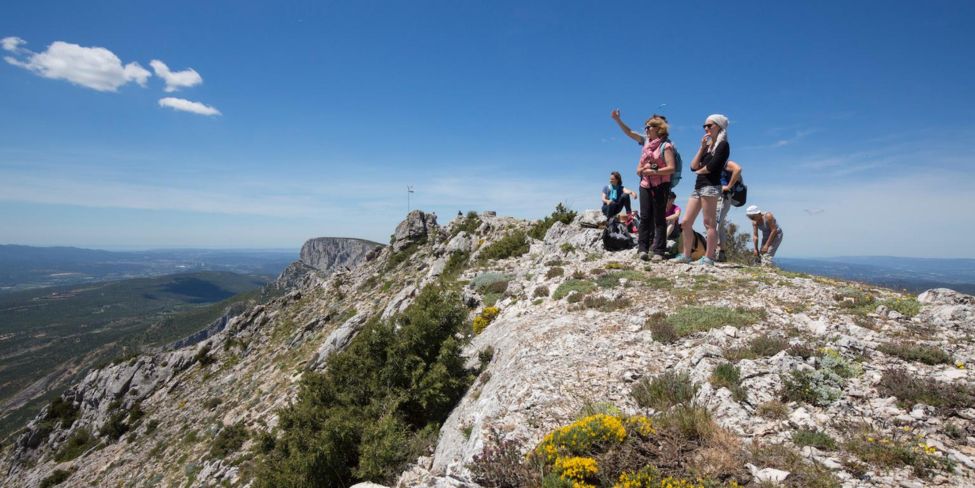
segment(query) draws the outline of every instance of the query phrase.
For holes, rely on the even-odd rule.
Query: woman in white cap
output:
[[[720,114],[713,114],[708,117],[703,126],[705,133],[701,140],[701,145],[691,164],[691,168],[698,176],[686,208],[686,215],[682,224],[683,244],[683,252],[673,259],[677,263],[689,263],[694,239],[687,239],[686,236],[693,236],[693,226],[698,214],[703,209],[703,219],[706,230],[706,254],[695,263],[705,265],[714,265],[716,249],[718,240],[716,225],[717,202],[722,192],[721,175],[730,156],[730,148],[727,138],[728,117]]]
[[[774,256],[783,239],[783,233],[782,228],[778,225],[774,216],[771,212],[764,212],[754,205],[750,205],[746,210],[746,215],[753,223],[753,234],[754,253],[756,257],[760,257],[762,265],[770,266],[774,264],[773,261]],[[762,234],[761,247],[759,245],[758,235],[760,230]]]

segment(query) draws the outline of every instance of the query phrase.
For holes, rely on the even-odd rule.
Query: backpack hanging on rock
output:
[[[614,251],[627,250],[633,248],[636,244],[636,240],[623,223],[617,218],[613,216],[607,224],[603,232],[602,237],[604,248],[608,251]]]

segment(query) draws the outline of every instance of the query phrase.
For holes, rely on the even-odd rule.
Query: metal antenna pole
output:
[[[412,184],[407,186],[408,207],[408,214],[411,210],[411,206],[410,195],[414,192]]]

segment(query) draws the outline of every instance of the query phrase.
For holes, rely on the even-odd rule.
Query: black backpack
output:
[[[636,240],[626,227],[614,216],[608,223],[602,234],[602,239],[604,244],[604,248],[608,251],[614,251],[627,250],[633,248],[636,244]]]
[[[733,206],[738,207],[745,205],[747,198],[747,186],[743,182],[743,180],[739,180],[729,191],[729,195],[730,202]]]

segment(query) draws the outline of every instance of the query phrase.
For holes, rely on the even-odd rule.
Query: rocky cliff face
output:
[[[569,224],[555,223],[540,241],[528,237],[520,249],[517,237],[530,223],[491,215],[456,220],[441,228],[431,216],[417,212],[400,225],[392,243],[367,260],[361,247],[352,273],[335,268],[335,260],[302,257],[302,265],[332,267],[332,275],[296,281],[285,295],[243,312],[202,343],[92,371],[57,403],[38,415],[13,446],[5,446],[2,462],[3,486],[35,486],[59,472],[66,486],[246,486],[252,481],[262,433],[274,433],[280,409],[294,398],[300,376],[325,367],[325,359],[346,347],[370,317],[392,317],[410,304],[421,288],[453,273],[474,318],[492,303],[498,313],[464,347],[472,367],[487,357],[476,381],[443,424],[434,447],[399,476],[398,486],[481,486],[484,480],[475,468],[482,454],[501,440],[526,451],[594,405],[626,415],[660,415],[634,392],[669,372],[685,374],[696,387],[692,402],[705,408],[727,436],[724,446],[730,451],[775,444],[795,455],[789,467],[755,456],[737,466],[742,484],[778,483],[809,487],[809,477],[798,469],[816,469],[818,486],[972,486],[975,469],[975,378],[970,369],[975,359],[975,299],[947,290],[931,290],[915,298],[889,290],[770,269],[729,265],[714,267],[640,262],[634,252],[607,253],[601,249],[600,231],[586,226],[588,215]],[[233,431],[250,433],[233,453],[215,449]]]
[[[325,278],[337,271],[351,269],[364,260],[383,245],[362,239],[349,238],[319,237],[310,239],[304,243],[300,251],[299,260],[291,264],[281,274],[276,282],[277,286],[281,288],[292,288],[307,285],[305,281],[309,279],[309,275],[313,275],[319,278]]]

